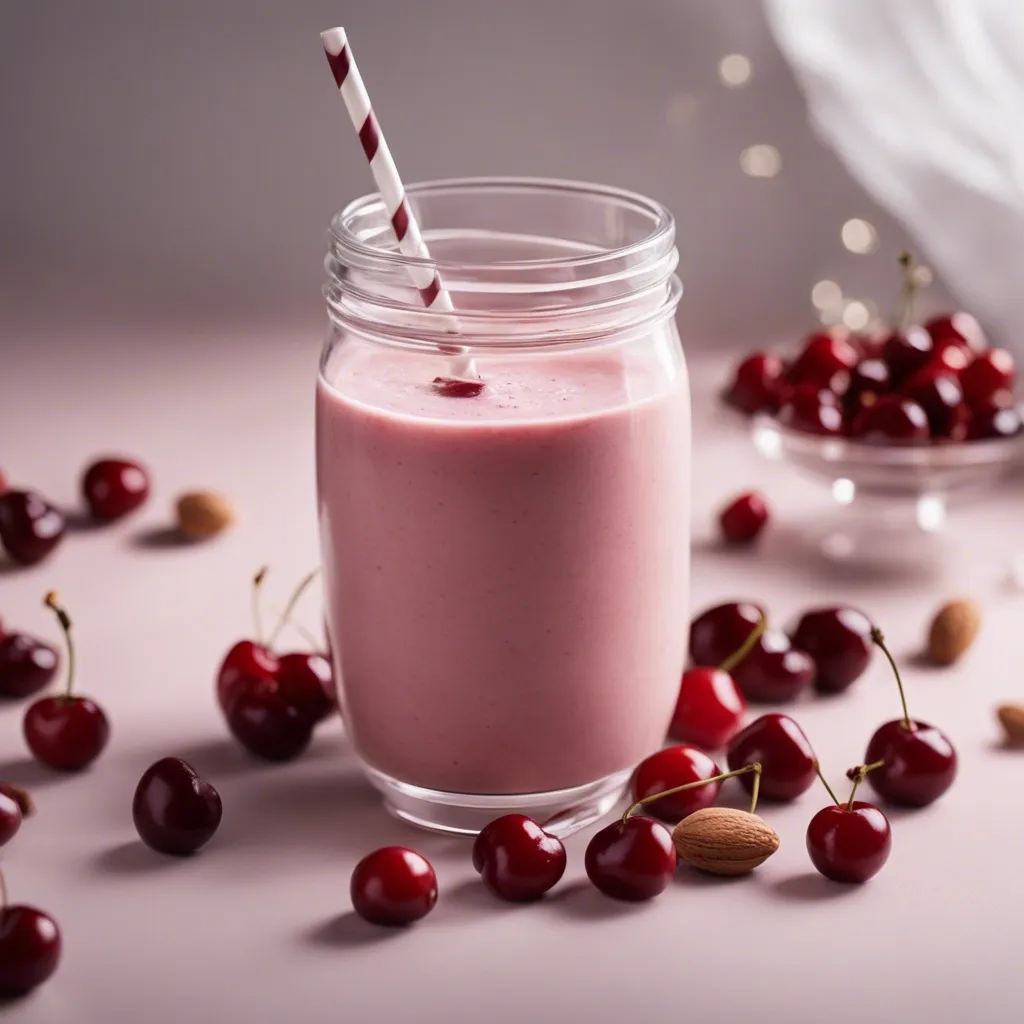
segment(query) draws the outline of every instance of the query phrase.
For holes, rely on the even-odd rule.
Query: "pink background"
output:
[[[0,18],[0,221],[5,267],[0,318],[0,463],[9,475],[73,506],[78,471],[93,454],[121,450],[141,456],[155,471],[154,498],[137,518],[109,530],[75,531],[49,563],[26,571],[0,564],[0,614],[6,622],[55,638],[41,595],[57,587],[76,621],[82,690],[104,703],[114,724],[111,747],[88,774],[56,779],[26,759],[18,706],[0,706],[0,776],[32,787],[40,812],[2,853],[11,898],[50,909],[65,931],[65,961],[45,989],[0,1013],[14,1024],[421,1022],[688,1019],[713,1022],[1019,1021],[1019,794],[1024,761],[999,749],[992,705],[1019,695],[1021,597],[1005,581],[1019,533],[1020,479],[952,525],[953,565],[935,581],[824,572],[800,541],[828,500],[817,486],[756,460],[742,431],[712,400],[727,361],[713,346],[784,337],[806,328],[812,280],[841,273],[881,289],[900,237],[809,136],[795,90],[752,3],[388,4],[182,2],[149,14],[137,3],[6,5]],[[791,807],[762,809],[782,838],[781,851],[751,878],[724,883],[681,870],[670,890],[652,903],[630,907],[599,898],[582,876],[586,832],[570,839],[568,877],[544,904],[516,909],[495,903],[475,880],[466,843],[417,833],[389,819],[355,769],[336,721],[322,730],[308,756],[286,767],[255,765],[230,742],[214,705],[212,676],[225,649],[248,630],[248,579],[261,563],[272,564],[267,597],[275,606],[316,559],[311,398],[323,319],[317,288],[328,213],[369,184],[318,51],[317,30],[346,21],[387,130],[410,178],[456,173],[517,172],[576,175],[636,187],[669,202],[681,221],[687,293],[682,314],[696,397],[694,607],[746,595],[766,602],[780,623],[804,606],[849,599],[881,623],[906,663],[913,713],[948,729],[962,756],[961,780],[940,804],[918,813],[893,813],[894,851],[885,871],[865,888],[836,888],[813,874],[802,843],[807,820],[828,798],[816,787]],[[170,862],[140,847],[130,821],[131,794],[143,768],[167,753],[188,757],[222,791],[223,828],[198,858]],[[389,841],[413,844],[434,861],[443,890],[437,911],[417,928],[397,934],[364,927],[349,914],[348,872],[364,852]],[[795,708],[833,782],[860,757],[872,729],[899,709],[885,665],[878,659],[849,696]],[[985,628],[975,650],[955,669],[931,672],[909,662],[937,603],[963,591],[984,603]],[[198,486],[221,489],[239,505],[239,526],[210,545],[180,549],[159,543],[175,493]],[[712,544],[712,512],[730,492],[761,485],[777,508],[776,525],[754,554],[724,554]],[[785,169],[769,182],[738,173],[738,149],[757,140],[779,145]],[[883,232],[878,256],[853,257],[838,245],[839,224],[861,214]],[[720,54],[749,53],[757,76],[748,91],[724,92],[714,74]],[[671,132],[663,111],[677,89],[700,98],[692,130]],[[429,122],[418,105],[428,94],[445,115]],[[317,623],[315,596],[302,615]]]

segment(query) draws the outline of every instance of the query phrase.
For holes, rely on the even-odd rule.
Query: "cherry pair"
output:
[[[316,725],[331,714],[336,707],[330,663],[322,654],[315,652],[295,652],[279,656],[272,651],[275,640],[288,621],[297,601],[317,574],[309,573],[294,592],[277,627],[266,644],[259,639],[238,641],[228,652],[218,670],[216,687],[218,702],[233,735],[250,752],[267,760],[282,761],[294,758],[309,745]],[[261,570],[253,580],[254,617],[259,638],[259,592],[266,570]]]
[[[26,565],[38,563],[52,552],[64,537],[66,526],[65,517],[59,509],[36,491],[24,489],[8,489],[5,485],[0,491],[0,543],[13,561]],[[81,480],[82,496],[91,517],[96,521],[108,522],[121,518],[141,506],[149,495],[150,483],[148,472],[137,462],[120,458],[105,458],[94,461],[86,469]]]

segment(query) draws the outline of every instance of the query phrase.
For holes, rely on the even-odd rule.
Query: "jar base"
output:
[[[560,837],[570,835],[608,813],[620,799],[628,784],[632,771],[628,769],[578,787],[546,792],[522,794],[464,794],[428,789],[402,782],[364,764],[363,769],[369,781],[383,796],[386,809],[395,817],[427,830],[446,834],[475,835],[492,820],[504,814],[521,813],[543,824],[546,830]]]

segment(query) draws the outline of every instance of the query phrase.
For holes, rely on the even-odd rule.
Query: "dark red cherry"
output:
[[[813,385],[802,385],[795,388],[787,401],[781,407],[778,418],[780,424],[790,429],[818,435],[838,435],[844,432],[844,419],[842,410],[839,405],[839,399],[833,391],[826,389],[820,389]]]
[[[718,666],[740,648],[763,618],[764,612],[760,606],[747,602],[728,602],[709,608],[692,621],[690,632],[689,645],[690,656],[694,664],[700,666]]]
[[[310,744],[315,721],[283,697],[275,680],[253,678],[250,683],[240,688],[226,716],[229,728],[235,738],[250,752],[268,761],[287,761],[297,756]]]
[[[365,857],[356,865],[351,877],[350,894],[354,910],[360,917],[374,924],[389,926],[407,925],[426,916],[437,903],[438,893],[436,874],[430,863],[419,853],[405,847],[391,846],[376,850]]]
[[[744,413],[753,414],[760,412],[774,413],[778,411],[784,395],[788,388],[783,379],[784,366],[781,359],[774,355],[758,352],[744,359],[736,369],[733,380],[725,396],[727,402]]]
[[[336,703],[332,669],[329,661],[319,653],[294,652],[282,655],[278,662],[277,680],[279,691],[283,697],[316,723],[328,717],[336,708]]]
[[[61,934],[54,919],[39,909],[25,905],[5,905],[0,910],[0,998],[9,999],[23,996],[47,980],[57,968],[61,953]]]
[[[105,522],[116,520],[139,508],[149,496],[150,482],[148,474],[144,467],[133,461],[116,458],[107,458],[95,461],[89,465],[82,477],[81,486],[83,498],[93,518]]]
[[[0,697],[21,698],[34,694],[51,682],[55,676],[59,665],[59,658],[55,648],[24,633],[6,633],[0,640]]]
[[[721,773],[713,758],[697,747],[683,744],[666,748],[651,755],[638,765],[632,777],[631,789],[634,802],[677,787],[709,779]],[[649,812],[664,821],[676,823],[690,814],[715,803],[722,782],[714,782],[656,800],[645,806]]]
[[[5,475],[1,469],[0,471],[0,495],[4,494],[9,488],[9,484],[7,479]]]
[[[786,374],[787,381],[793,386],[810,385],[820,388],[827,388],[836,374],[850,371],[858,362],[859,352],[843,335],[820,332],[811,335],[806,341],[802,351]]]
[[[961,346],[973,353],[979,353],[985,349],[987,343],[981,326],[973,316],[964,312],[955,312],[934,317],[925,324],[925,328],[931,336],[936,350],[944,347]]]
[[[890,334],[884,342],[882,352],[889,369],[891,378],[895,386],[899,386],[930,361],[934,352],[932,337],[922,326],[912,326],[901,331]]]
[[[22,823],[23,816],[20,802],[11,794],[0,790],[0,848],[8,842],[17,834]]]
[[[598,890],[609,897],[629,901],[642,901],[658,895],[672,882],[677,864],[677,856],[670,833],[663,825],[643,815],[632,815],[625,820],[619,819],[598,832],[590,840],[585,853],[585,869],[590,880]]]
[[[766,703],[790,701],[814,683],[816,665],[809,655],[795,647],[785,633],[779,630],[767,630],[758,640],[754,647],[731,671],[737,686],[748,701]]]
[[[761,533],[769,518],[768,506],[764,496],[757,492],[749,492],[739,496],[723,509],[719,516],[720,529],[724,538],[728,543],[741,544],[751,543]]]
[[[900,394],[921,406],[927,418],[932,437],[964,440],[967,429],[967,417],[963,415],[964,392],[957,378],[930,364],[912,376],[902,389]]]
[[[1014,407],[1007,408],[990,403],[974,411],[970,418],[967,436],[969,440],[984,440],[1014,437],[1024,431],[1024,423],[1019,409]]]
[[[38,563],[51,553],[64,536],[65,522],[63,514],[38,493],[31,491],[9,490],[0,495],[0,543],[13,561],[26,565]]]
[[[1015,365],[1012,355],[1003,348],[990,348],[981,353],[961,372],[960,379],[966,400],[972,408],[980,408],[990,401],[995,393],[1002,391],[1012,391],[1015,379]]]
[[[136,787],[132,808],[134,824],[142,841],[157,852],[180,856],[194,853],[211,839],[220,824],[222,813],[221,798],[214,787],[200,778],[190,764],[178,757],[166,757],[153,764],[145,771]]]
[[[727,756],[729,770],[735,770],[758,761],[762,764],[760,794],[767,798],[780,801],[793,800],[806,791],[816,778],[816,759],[811,745],[803,731],[791,717],[782,714],[768,713],[751,723],[735,737],[729,745]],[[743,774],[739,779],[748,792],[752,792],[753,779],[751,774]]]
[[[792,634],[793,644],[809,654],[816,664],[815,686],[819,691],[833,693],[845,690],[862,675],[870,662],[873,647],[871,639],[872,624],[863,613],[850,607],[836,606],[810,610],[802,616]]]
[[[228,652],[222,662],[217,675],[217,698],[222,711],[227,714],[236,696],[254,680],[267,679],[276,679],[279,668],[278,658],[263,645],[250,640],[243,640],[237,642]]]
[[[937,372],[945,372],[951,374],[958,379],[961,373],[974,358],[974,353],[964,345],[947,344],[941,348],[937,348],[932,359],[918,374],[933,367]]]
[[[50,767],[62,771],[77,771],[83,769],[98,757],[108,743],[110,732],[109,723],[102,709],[88,697],[62,695],[42,698],[28,707],[23,722],[24,737],[30,750],[37,760]]]
[[[912,719],[910,729],[902,718],[885,723],[877,729],[867,747],[865,762],[885,761],[883,766],[867,775],[867,781],[879,796],[892,804],[915,807],[927,806],[944,794],[954,782],[957,772],[957,755],[951,742],[939,729]]]
[[[852,419],[863,409],[873,404],[882,395],[891,391],[891,383],[888,365],[880,358],[870,358],[862,361],[851,371],[847,384],[842,396],[842,403],[848,418]]]
[[[746,702],[729,673],[717,668],[697,667],[683,673],[676,706],[669,729],[670,735],[674,738],[710,750],[721,750],[739,730],[746,707]]]
[[[813,817],[807,829],[806,840],[807,849],[814,867],[824,876],[835,881],[853,883],[865,882],[879,872],[888,859],[891,849],[891,832],[889,823],[883,812],[870,803],[855,801],[850,809],[846,803],[826,806]]]
[[[872,405],[861,412],[851,423],[850,436],[867,444],[926,444],[930,438],[928,418],[920,405],[898,394],[889,394],[881,397]]]
[[[567,861],[565,848],[560,840],[543,829],[536,821],[521,814],[507,814],[490,822],[475,838],[472,854],[473,864],[486,886],[497,896],[507,901],[522,902],[538,899],[558,882],[564,873]]]

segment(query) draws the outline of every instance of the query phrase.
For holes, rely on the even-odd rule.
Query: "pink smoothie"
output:
[[[688,616],[690,430],[687,381],[681,365],[666,371],[664,349],[648,343],[525,359],[505,356],[477,360],[488,387],[477,398],[447,398],[430,387],[438,360],[353,340],[342,345],[318,384],[317,427],[319,506],[330,637],[340,679],[342,711],[351,740],[366,763],[401,782],[447,791],[488,794],[530,793],[575,787],[631,767],[662,744],[683,668]]]

